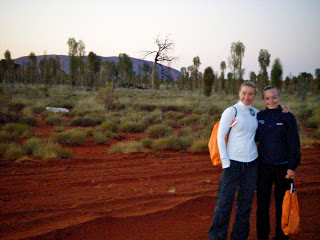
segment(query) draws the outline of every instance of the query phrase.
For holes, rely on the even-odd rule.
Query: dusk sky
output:
[[[83,41],[86,46],[86,55],[91,51],[100,56],[117,56],[121,53],[125,53],[132,57],[141,58],[144,50],[156,50],[155,40],[159,35],[162,39],[168,34],[176,46],[171,54],[179,59],[171,65],[178,70],[182,67],[187,67],[193,64],[193,58],[199,56],[201,62],[200,71],[210,66],[220,74],[220,63],[225,60],[228,65],[228,59],[232,42],[241,41],[245,47],[244,61],[245,77],[253,70],[257,75],[259,70],[258,56],[260,49],[267,49],[271,56],[270,66],[268,69],[269,75],[275,58],[280,58],[284,71],[283,78],[290,74],[296,76],[301,72],[308,72],[314,74],[316,68],[320,68],[320,0],[314,0],[184,0],[115,0],[0,0],[0,59],[4,58],[4,51],[9,50],[13,59],[28,55],[33,51],[36,55],[51,54],[68,54],[68,47],[67,42],[70,37]]]

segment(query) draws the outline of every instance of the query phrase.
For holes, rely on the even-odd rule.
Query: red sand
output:
[[[0,239],[47,239],[98,240],[102,239],[123,240],[173,240],[177,239],[186,240],[190,239],[197,240],[208,239],[207,235],[213,213],[221,169],[212,166],[207,153],[194,154],[172,151],[156,151],[150,150],[146,153],[119,154],[107,155],[108,147],[94,145],[90,140],[86,146],[72,147],[73,155],[72,159],[62,160],[31,161],[16,163],[0,161]],[[302,149],[302,163],[298,169],[295,181],[299,199],[301,219],[301,232],[290,239],[300,239],[313,240],[320,239],[320,161],[320,145],[313,148]],[[255,228],[255,222],[256,200],[255,199],[251,216],[251,229],[249,239],[256,239]],[[38,137],[47,137],[51,132],[43,127],[36,128]],[[122,139],[138,138],[142,135],[123,134]],[[272,205],[271,216],[274,220],[274,205]]]

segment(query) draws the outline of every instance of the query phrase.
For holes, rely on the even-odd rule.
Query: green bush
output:
[[[33,156],[37,159],[64,159],[69,158],[73,155],[72,154],[71,150],[60,147],[59,144],[50,142],[49,143],[40,148],[36,149],[36,150],[33,154]]]
[[[143,146],[146,147],[151,147],[154,141],[153,139],[149,138],[142,138],[144,139],[140,139],[142,140],[140,141]]]
[[[75,117],[75,118],[71,120],[70,125],[73,126],[85,126],[83,127],[92,126],[96,126],[100,124],[101,124],[102,119],[101,121],[101,119],[97,119],[89,117]]]
[[[87,132],[82,130],[76,129],[75,129],[65,132],[56,133],[52,135],[51,134],[50,140],[63,144],[65,144],[73,146],[77,146],[82,145],[86,142],[87,138]]]
[[[7,106],[9,111],[13,111],[17,113],[23,110],[26,106],[24,103],[20,102],[11,102],[13,103],[9,103]]]
[[[190,152],[195,153],[204,152],[208,152],[208,141],[204,140],[198,140],[200,141],[195,141],[191,146],[189,150]]]
[[[112,121],[106,121],[101,124],[102,125],[97,126],[97,129],[103,131],[109,130],[109,131],[113,132],[117,132],[117,125]]]
[[[93,138],[95,143],[98,144],[106,144],[106,145],[110,143],[110,141],[108,137],[102,132],[98,131],[94,131],[93,134]]]
[[[311,117],[307,120],[306,125],[307,127],[312,128],[319,128],[320,126],[320,115],[315,115]]]
[[[185,114],[180,112],[172,111],[168,111],[170,112],[166,112],[164,115],[165,119],[166,118],[181,119],[185,117]]]
[[[135,152],[144,152],[146,151],[141,143],[142,142],[134,141],[131,141],[127,142],[120,142],[110,146],[109,154],[116,153],[121,153],[125,154]]]
[[[173,134],[173,129],[170,127],[166,125],[162,124],[156,124],[158,125],[153,125],[149,127],[146,131],[147,136],[153,138],[157,138],[169,136]]]
[[[67,124],[65,123],[67,122],[63,119],[58,117],[59,116],[53,115],[51,116],[50,116],[46,119],[45,123],[50,126],[59,126]]]
[[[320,128],[317,128],[319,129],[315,132],[314,137],[318,139],[320,139]]]
[[[44,106],[35,106],[37,107],[32,107],[32,112],[35,114],[40,114],[46,110],[46,107]]]
[[[166,150],[164,149],[171,150],[176,150],[178,151],[187,150],[189,146],[190,147],[193,141],[192,138],[187,137],[183,137],[172,136],[165,138],[161,138],[154,141],[151,147],[156,150]]]
[[[0,158],[3,158],[6,150],[8,149],[9,145],[8,143],[0,143]]]
[[[34,131],[31,126],[25,125],[26,124],[14,123],[8,123],[1,128],[1,130],[10,134],[16,138],[19,139],[24,139],[30,137],[34,135]]]
[[[147,114],[142,120],[142,121],[145,125],[149,126],[153,124],[158,124],[162,122],[162,115],[161,111],[154,111],[154,112]]]
[[[19,139],[19,135],[15,134],[11,132],[4,131],[0,131],[0,141],[1,143],[5,143],[14,141],[18,141]]]
[[[120,123],[120,125],[118,127],[118,131],[125,132],[133,132],[131,133],[143,132],[145,129],[145,125],[143,123],[135,122],[122,122],[124,123]]]
[[[22,157],[26,154],[24,150],[21,145],[17,144],[13,143],[15,144],[9,144],[5,150],[4,154],[3,155],[4,159],[14,161]]]
[[[24,151],[25,149],[26,154],[31,155],[40,148],[42,148],[44,144],[42,140],[38,138],[34,137],[29,139],[28,139],[24,142],[22,146],[23,146]]]
[[[179,120],[178,123],[180,125],[188,125],[198,123],[200,123],[201,116],[197,114],[193,114],[193,115],[185,117],[185,118]]]
[[[31,126],[35,126],[37,125],[37,121],[35,117],[33,116],[26,116],[22,117],[19,121],[20,123],[25,124]]]
[[[180,129],[177,134],[178,137],[191,136],[193,136],[193,129],[190,127],[184,127]]]
[[[171,119],[167,119],[163,121],[162,124],[168,126],[172,128],[177,127],[178,127],[177,122]]]

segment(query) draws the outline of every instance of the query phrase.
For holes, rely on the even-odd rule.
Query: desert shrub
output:
[[[53,116],[49,116],[46,120],[45,123],[50,126],[59,126],[67,124],[65,123],[67,122],[63,119],[55,115],[51,115]]]
[[[134,141],[131,141],[127,142],[120,142],[110,146],[109,154],[116,153],[121,153],[125,154],[133,152],[144,152],[146,151],[141,143],[142,142]]]
[[[14,141],[18,141],[19,139],[19,135],[15,134],[11,132],[4,131],[0,131],[0,141],[1,143],[5,143]]]
[[[180,112],[172,111],[168,111],[170,112],[166,112],[164,115],[165,119],[166,118],[181,119],[185,117],[185,114]]]
[[[180,129],[177,134],[178,137],[191,136],[193,136],[193,129],[190,127],[184,127]]]
[[[67,144],[73,146],[83,145],[86,141],[87,136],[87,132],[79,129],[75,129],[65,132],[56,133],[52,135],[51,134],[50,140],[63,144]]]
[[[143,117],[142,122],[146,125],[148,126],[154,124],[158,124],[162,122],[162,115],[161,111],[157,110],[151,113],[145,115],[147,116]]]
[[[38,138],[34,137],[33,137],[29,139],[28,139],[24,142],[22,146],[23,146],[24,151],[25,149],[26,154],[31,155],[40,148],[42,148],[44,144],[42,140]]]
[[[189,150],[189,151],[193,153],[202,152],[208,152],[208,141],[204,140],[197,140],[199,141],[195,141],[191,146]]]
[[[95,143],[98,144],[109,144],[110,142],[108,137],[102,132],[98,131],[94,131],[92,135]]]
[[[201,116],[197,114],[193,114],[193,115],[185,117],[184,118],[179,120],[178,123],[180,125],[186,125],[184,126],[196,123],[199,123],[201,118]]]
[[[162,138],[155,140],[151,146],[153,149],[158,150],[164,150],[166,149],[171,150],[175,150],[179,151],[183,150],[187,150],[190,145],[191,147],[192,142],[193,142],[192,138],[187,137],[183,137],[171,136],[170,137],[164,138]]]
[[[312,137],[307,135],[308,134],[302,133],[298,134],[300,135],[300,143],[301,147],[311,147],[315,142],[316,144],[317,139],[313,138],[317,136]],[[319,133],[319,137],[320,139],[320,135]]]
[[[315,115],[311,117],[307,120],[306,125],[307,127],[314,128],[319,128],[320,126],[320,115]]]
[[[163,121],[162,124],[170,127],[173,128],[178,126],[177,122],[171,119],[167,119]]]
[[[124,132],[134,132],[132,133],[143,132],[145,129],[145,125],[143,123],[137,122],[122,122],[124,123],[120,123],[119,127],[118,125],[118,130]]]
[[[75,118],[71,120],[70,125],[73,126],[85,126],[83,127],[92,126],[96,126],[100,124],[102,120],[101,119],[97,119],[89,117],[75,117]]]
[[[31,126],[25,125],[26,124],[14,123],[9,123],[5,125],[0,129],[5,132],[10,133],[14,136],[19,139],[23,139],[28,138],[34,135],[34,131]]]
[[[152,143],[153,145],[154,140],[150,138],[142,138],[144,139],[140,139],[142,140],[140,141],[143,146],[146,147],[151,147]]]
[[[13,143],[14,144],[9,144],[5,150],[4,154],[3,155],[4,159],[14,161],[26,155],[26,153],[22,147],[21,145]]]
[[[28,115],[30,116],[25,116],[20,119],[19,122],[23,124],[25,124],[31,126],[35,126],[37,125],[37,121],[35,117],[35,116]]]
[[[8,149],[9,145],[8,143],[0,143],[0,158],[3,158],[6,150]]]
[[[0,111],[0,124],[15,123],[17,123],[19,120],[20,119],[19,115],[11,113],[8,113]]]
[[[103,88],[100,88],[98,92],[97,93],[96,100],[103,105],[106,110],[110,110],[114,108],[116,101],[117,103],[118,96],[116,95],[114,90],[110,83]]]
[[[72,154],[71,150],[63,148],[56,143],[49,142],[49,143],[40,148],[36,149],[33,154],[33,156],[37,159],[64,159],[69,158],[73,155]]]
[[[146,131],[147,136],[152,138],[156,138],[165,137],[173,134],[173,129],[170,127],[166,125],[162,124],[156,124],[158,125],[153,125],[149,127]]]
[[[104,122],[98,126],[97,127],[98,130],[104,131],[108,130],[112,132],[117,132],[117,125],[112,121],[108,120]]]
[[[35,114],[40,114],[46,110],[46,107],[44,106],[34,106],[36,107],[32,107],[32,112]]]
[[[205,125],[209,125],[211,122],[210,115],[208,114],[204,114],[200,115],[200,117],[198,121],[199,124]]]
[[[134,108],[135,108],[142,111],[147,111],[151,112],[155,110],[157,106],[153,104],[149,104],[145,103],[143,104],[135,105]]]
[[[200,139],[209,141],[209,139],[211,135],[213,127],[213,124],[207,126],[206,127],[195,132],[194,133],[194,137]]]
[[[297,112],[294,112],[294,114],[298,121],[299,120],[303,120],[312,116],[312,109],[308,108],[299,108]]]
[[[222,109],[214,105],[211,105],[211,106],[208,111],[209,115],[221,115],[223,111]]]
[[[12,111],[18,113],[23,110],[26,106],[24,103],[20,102],[12,102],[7,105],[9,111]]]
[[[317,128],[319,129],[315,132],[314,137],[318,139],[320,139],[320,128]]]

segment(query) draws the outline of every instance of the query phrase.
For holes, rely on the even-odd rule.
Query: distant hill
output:
[[[69,65],[70,59],[69,61],[69,56],[65,55],[46,55],[47,59],[52,58],[59,57],[61,66],[63,70],[67,73],[69,73]],[[141,65],[142,66],[145,62],[152,67],[153,63],[153,62],[135,58],[131,57],[131,59],[133,63],[133,69],[137,74],[139,65]],[[174,80],[176,80],[179,75],[180,77],[180,72],[176,69],[165,66],[164,67],[171,75]],[[28,56],[25,56],[15,59],[14,58],[14,62],[21,65],[21,66],[25,67],[28,61]],[[117,64],[119,60],[119,58],[115,56],[111,56],[113,57],[100,57],[102,58],[102,62],[107,61],[113,61]],[[45,55],[40,55],[35,57],[37,57],[37,63],[39,63],[44,56]],[[159,72],[161,71],[161,67],[157,66]]]

